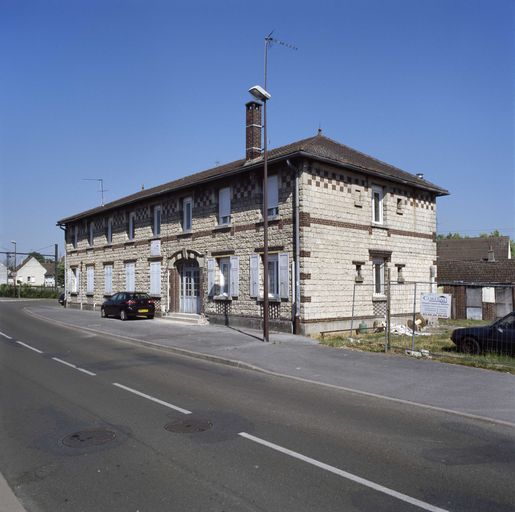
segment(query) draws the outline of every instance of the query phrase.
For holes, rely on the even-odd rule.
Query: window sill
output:
[[[388,226],[387,226],[383,223],[372,222],[371,225],[372,228],[376,228],[386,230],[388,230]]]
[[[192,236],[192,234],[191,230],[187,231],[183,231],[183,232],[178,234],[177,237],[180,238],[187,238]]]
[[[374,302],[386,302],[387,300],[387,299],[386,295],[373,295],[372,300]]]
[[[129,241],[125,241],[124,244],[126,246],[134,245],[135,244],[135,240],[127,240]]]
[[[213,300],[218,301],[228,301],[228,302],[232,301],[232,297],[223,295],[218,295],[213,297]]]
[[[214,227],[213,230],[214,231],[227,231],[231,230],[232,226],[232,223],[228,223],[230,224],[220,224]]]
[[[86,295],[86,297],[92,297],[94,296],[94,292],[87,292]]]
[[[269,296],[268,301],[270,303],[281,303],[282,301],[282,299],[278,296]],[[262,296],[256,299],[260,302],[264,302],[264,297],[263,298]],[[289,299],[283,299],[286,301]]]

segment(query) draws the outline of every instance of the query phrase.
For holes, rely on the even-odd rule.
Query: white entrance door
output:
[[[199,270],[198,266],[191,266],[183,265],[181,272],[180,283],[180,311],[184,313],[192,313],[196,314],[200,313],[199,282]]]

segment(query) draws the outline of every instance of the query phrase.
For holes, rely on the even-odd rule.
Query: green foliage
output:
[[[64,287],[64,280],[65,270],[64,263],[63,261],[59,261],[57,267],[57,275],[56,277],[57,281],[57,286],[62,287]]]
[[[15,293],[15,289],[14,285],[2,284],[0,287],[0,297],[9,297],[32,298],[57,298],[60,291],[56,291],[54,287],[49,287],[31,286],[24,284],[16,286],[16,296]]]
[[[38,252],[34,251],[29,253],[28,258],[33,257],[39,262],[41,263],[45,263],[46,261],[45,257]]]

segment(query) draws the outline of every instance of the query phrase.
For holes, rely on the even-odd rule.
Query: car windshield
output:
[[[132,294],[128,294],[130,299],[134,299],[139,300],[144,299],[148,299],[150,298],[148,294],[144,293],[130,293]]]

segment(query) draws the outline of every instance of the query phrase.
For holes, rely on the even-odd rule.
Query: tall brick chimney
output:
[[[261,156],[261,131],[262,127],[261,120],[261,104],[255,101],[246,102],[246,160],[254,159]]]

